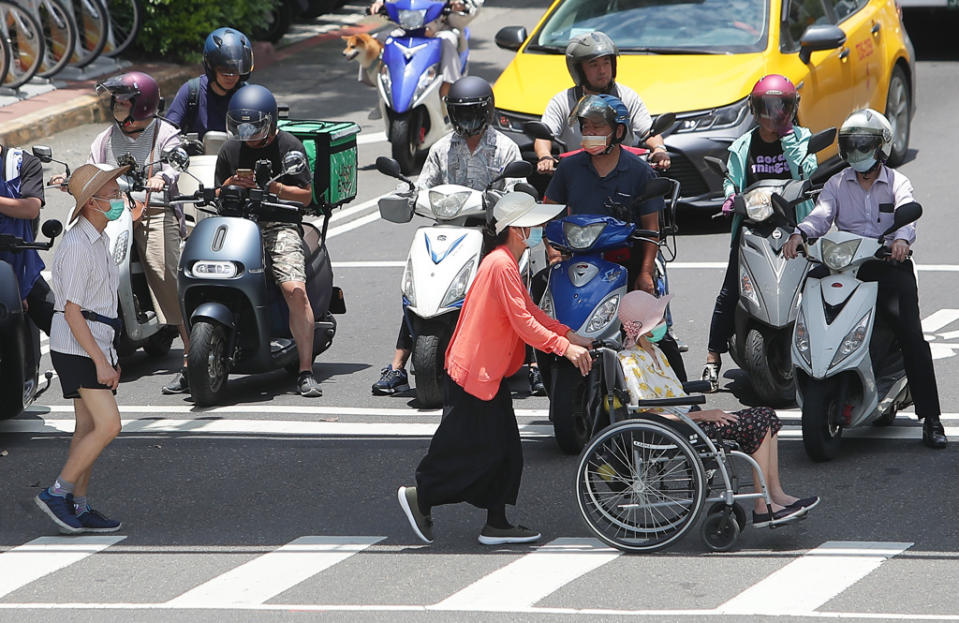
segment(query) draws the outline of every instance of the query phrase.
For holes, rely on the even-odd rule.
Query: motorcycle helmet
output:
[[[873,109],[868,108],[856,111],[849,115],[840,128],[838,134],[839,156],[858,172],[866,173],[879,163],[884,163],[889,157],[893,141],[893,134],[891,125],[884,115]]]
[[[219,69],[222,73],[237,74],[240,79],[235,91],[248,80],[254,66],[253,53],[251,42],[244,34],[237,30],[230,28],[219,28],[210,33],[206,38],[203,51],[203,64],[205,73],[211,83],[216,80],[216,70]]]
[[[601,121],[613,128],[613,135],[610,146],[622,142],[629,131],[630,119],[628,109],[622,101],[615,96],[606,94],[588,95],[581,98],[570,115],[568,120],[569,124],[579,123],[581,128],[583,120],[588,119],[595,121]],[[616,128],[621,125],[625,128],[621,136],[617,136]]]
[[[770,74],[757,81],[748,98],[750,111],[757,120],[761,118],[770,120],[777,126],[791,123],[796,114],[798,107],[798,93],[792,82],[787,78],[778,74]]]
[[[609,87],[615,82],[617,70],[617,60],[619,53],[618,47],[608,35],[599,31],[593,31],[571,39],[567,46],[565,53],[567,68],[576,86],[584,86],[586,82],[586,76],[582,68],[582,64],[593,59],[607,56],[611,56],[612,70],[612,78]]]
[[[96,94],[101,95],[110,94],[110,110],[113,111],[117,101],[131,101],[131,107],[128,115],[124,120],[115,121],[122,130],[134,122],[153,118],[158,112],[160,101],[159,87],[155,79],[144,73],[135,71],[114,76],[96,85]]]
[[[231,98],[228,107],[226,118],[226,126],[227,132],[231,139],[249,142],[258,142],[271,136],[275,132],[278,115],[277,103],[274,96],[269,90],[260,85],[246,85],[237,90]]]
[[[492,121],[494,110],[494,97],[492,88],[486,80],[473,76],[466,76],[456,81],[450,88],[445,100],[450,120],[455,132],[464,138],[481,134]]]

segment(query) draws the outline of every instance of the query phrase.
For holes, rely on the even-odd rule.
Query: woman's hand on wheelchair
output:
[[[738,423],[738,416],[719,409],[711,409],[696,412],[695,416],[692,416],[695,421],[715,423],[721,425],[726,425]]]
[[[583,347],[571,342],[564,353],[564,357],[568,359],[580,372],[584,377],[588,374],[591,368],[592,363],[592,359],[588,350]]]

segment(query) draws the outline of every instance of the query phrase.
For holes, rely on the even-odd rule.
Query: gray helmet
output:
[[[603,32],[595,31],[572,38],[566,48],[565,57],[568,70],[576,85],[583,86],[586,81],[585,74],[582,69],[582,64],[587,61],[606,56],[611,56],[612,68],[612,79],[615,80],[617,68],[617,59],[619,52],[618,48],[611,38]]]
[[[854,112],[848,116],[840,128],[838,134],[838,143],[840,157],[856,170],[862,172],[868,171],[878,162],[884,163],[889,157],[893,141],[893,135],[891,125],[883,114],[868,107]]]

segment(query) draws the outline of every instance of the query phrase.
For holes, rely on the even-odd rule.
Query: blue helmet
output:
[[[613,143],[619,143],[624,139],[629,130],[630,124],[630,117],[628,109],[618,97],[606,94],[588,95],[581,98],[569,117],[569,124],[582,123],[583,119],[601,120],[614,129]],[[616,137],[615,128],[619,125],[623,125],[625,130],[622,137]]]
[[[252,45],[249,39],[241,32],[232,28],[219,28],[210,33],[206,39],[203,51],[203,64],[205,73],[210,81],[215,81],[215,72],[218,68],[222,73],[239,74],[241,84],[247,81],[254,66]]]
[[[237,90],[230,100],[227,111],[226,126],[227,131],[232,139],[250,142],[258,142],[271,136],[275,132],[278,115],[277,103],[274,96],[268,89],[260,85],[246,85]]]

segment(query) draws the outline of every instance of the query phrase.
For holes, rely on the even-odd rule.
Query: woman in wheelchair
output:
[[[779,475],[778,446],[777,432],[783,427],[774,410],[767,407],[753,407],[730,413],[717,409],[685,412],[713,440],[730,440],[736,442],[742,451],[752,456],[765,474],[768,490],[773,503],[770,509],[762,497],[756,498],[753,516],[754,527],[762,527],[804,514],[819,502],[819,497],[799,498],[787,494],[782,487]],[[666,358],[656,344],[666,332],[664,313],[671,296],[667,295],[659,299],[645,292],[637,290],[628,293],[623,297],[619,310],[619,316],[626,335],[625,348],[618,353],[632,406],[640,400],[687,396],[683,387]],[[678,419],[670,413],[672,407],[648,409],[667,418]],[[755,491],[761,492],[760,479],[754,474]]]

